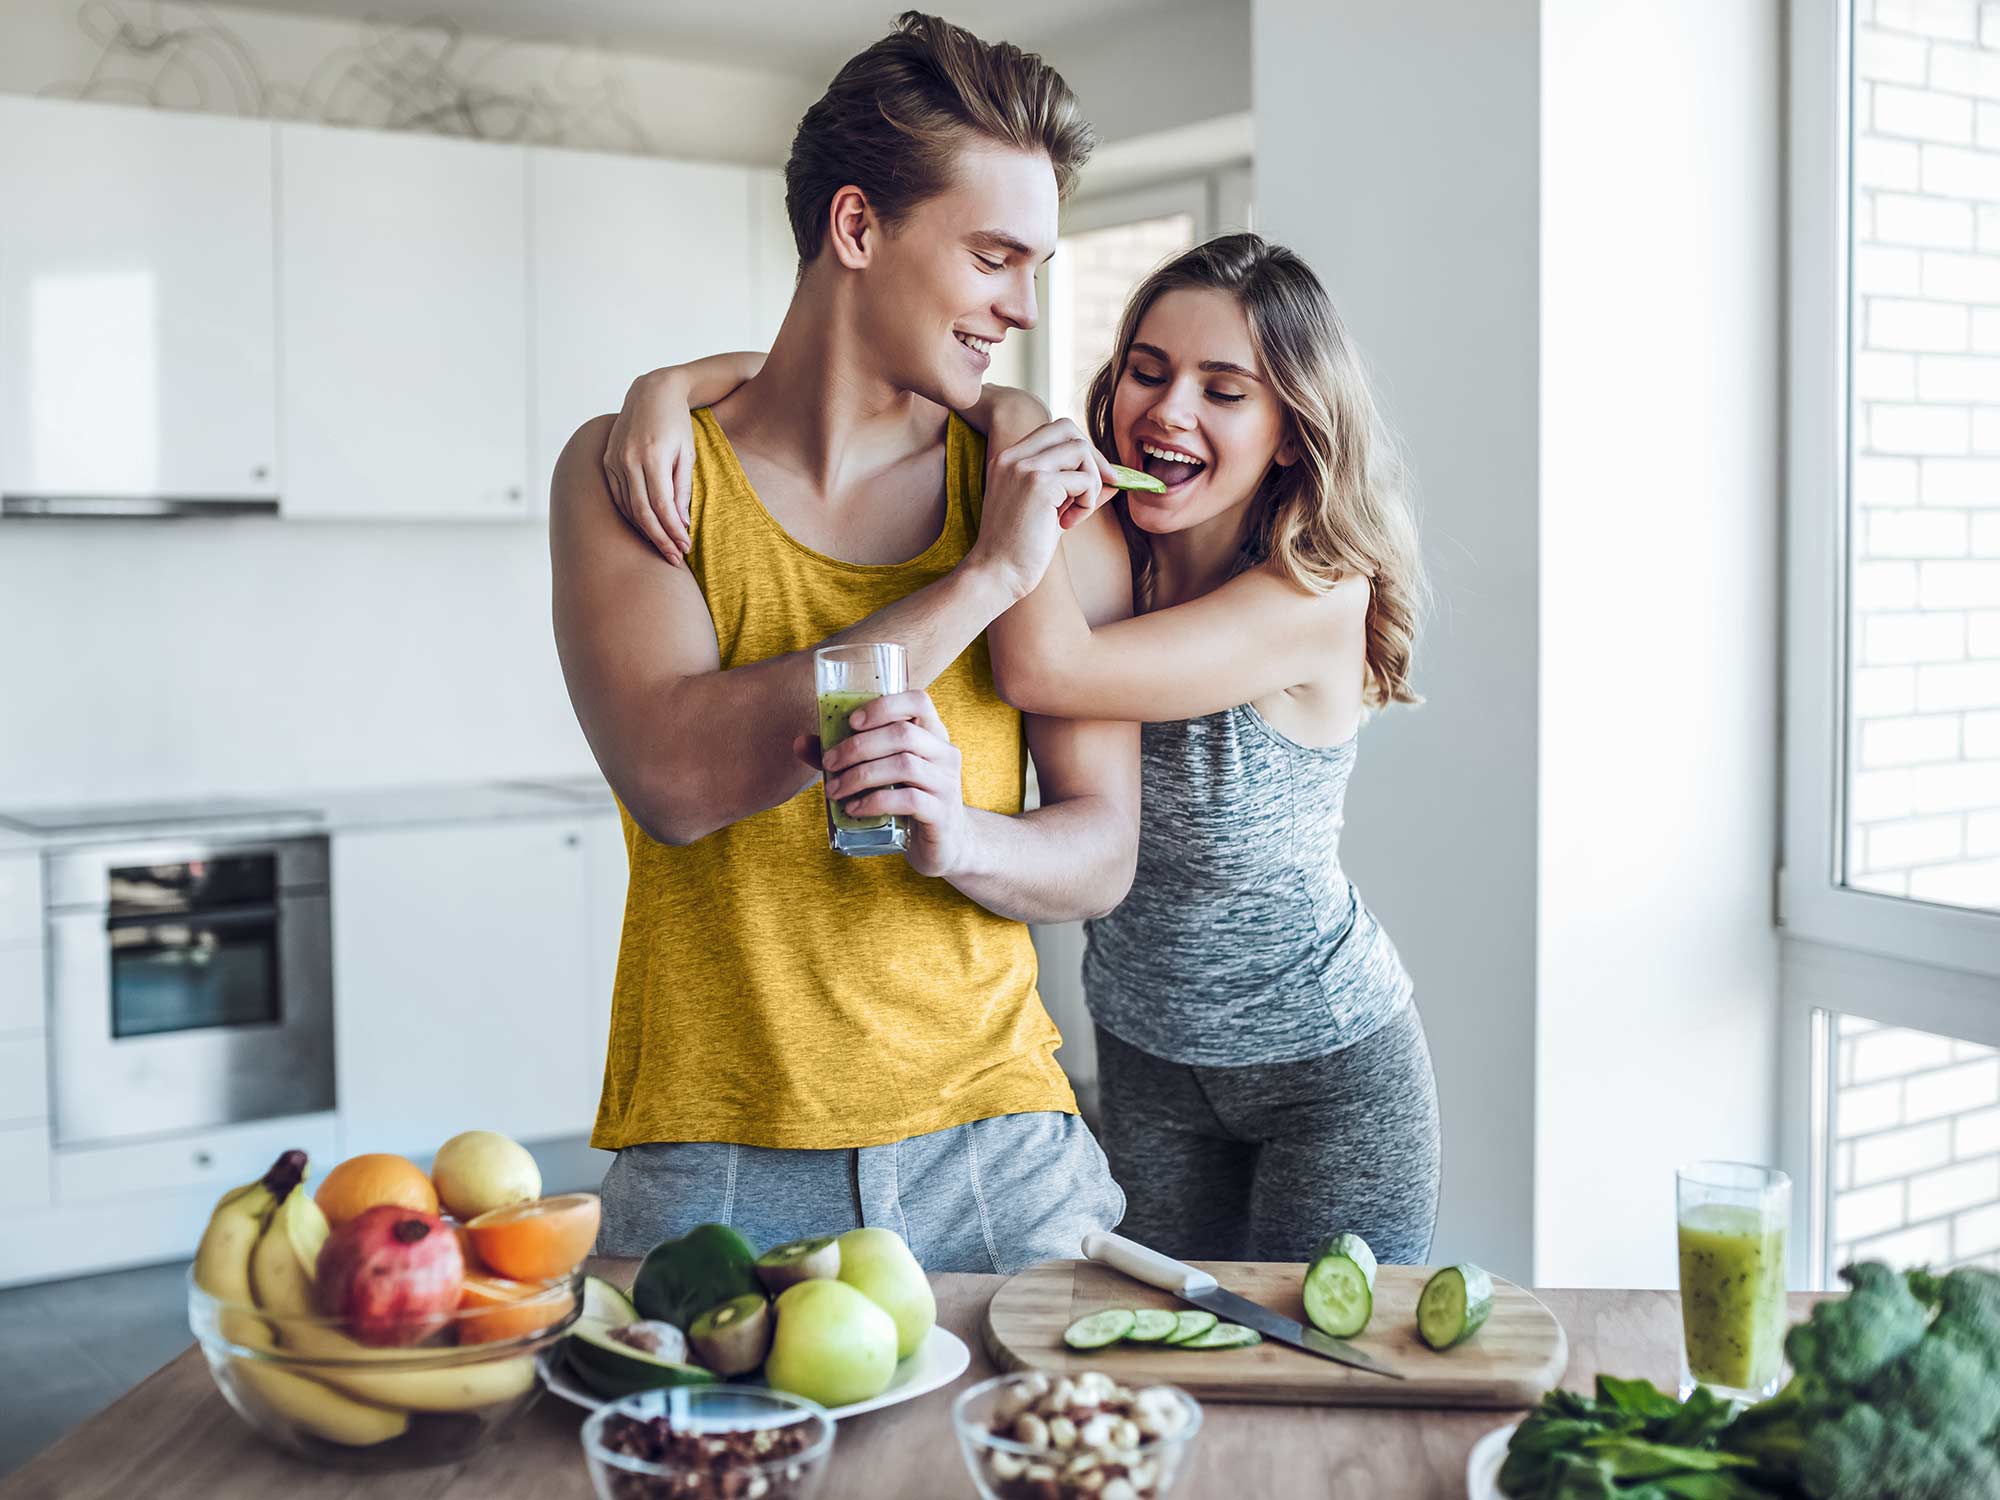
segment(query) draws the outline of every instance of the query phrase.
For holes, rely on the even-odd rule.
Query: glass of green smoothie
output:
[[[1698,1383],[1725,1398],[1753,1402],[1775,1394],[1783,1382],[1783,1341],[1787,1329],[1786,1246],[1791,1204],[1791,1181],[1783,1171],[1750,1164],[1705,1160],[1680,1167],[1676,1173],[1679,1273],[1684,1334],[1679,1393],[1684,1400]]]
[[[889,642],[824,647],[815,651],[815,678],[822,753],[829,751],[853,734],[850,722],[853,712],[882,696],[907,690],[907,653],[900,643]],[[909,842],[907,819],[892,815],[851,816],[829,797],[825,800],[830,848],[847,856],[905,852]]]

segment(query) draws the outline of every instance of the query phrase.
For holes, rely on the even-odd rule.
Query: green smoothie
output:
[[[1761,1390],[1779,1376],[1786,1322],[1785,1228],[1751,1207],[1708,1202],[1688,1208],[1680,1218],[1678,1236],[1683,1319],[1689,1372],[1701,1383],[1740,1391]]]
[[[877,692],[862,690],[825,690],[818,694],[821,747],[823,754],[854,734],[849,721],[853,713],[883,695]],[[850,831],[878,830],[892,827],[893,816],[881,814],[860,818],[851,817],[828,796],[826,803],[829,821],[834,828]]]

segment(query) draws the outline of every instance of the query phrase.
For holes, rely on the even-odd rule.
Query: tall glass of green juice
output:
[[[879,697],[907,690],[907,653],[900,643],[889,642],[819,648],[815,653],[815,677],[821,746],[823,754],[852,736],[851,715]],[[828,796],[825,801],[830,848],[842,854],[857,855],[903,852],[909,845],[907,818],[882,814],[854,816]]]
[[[1775,1393],[1782,1384],[1786,1327],[1786,1249],[1790,1207],[1790,1178],[1775,1169],[1749,1164],[1711,1161],[1688,1164],[1677,1171],[1677,1212],[1679,1271],[1684,1337],[1680,1389],[1683,1399],[1699,1384],[1726,1398],[1755,1402]]]

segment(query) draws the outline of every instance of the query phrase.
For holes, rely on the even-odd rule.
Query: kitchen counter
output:
[[[584,1413],[548,1395],[519,1419],[507,1437],[460,1467],[372,1477],[308,1468],[263,1443],[224,1405],[198,1352],[191,1348],[0,1485],[0,1500],[267,1500],[403,1500],[587,1500],[592,1491],[577,1435]],[[1463,1500],[1467,1456],[1478,1437],[1518,1415],[1491,1411],[1400,1411],[1210,1404],[1191,1470],[1176,1499],[1288,1500],[1315,1493],[1399,1500]],[[821,1500],[972,1500],[977,1495],[957,1449],[949,1414],[953,1392],[993,1372],[978,1342],[981,1314],[1002,1277],[946,1274],[934,1276],[940,1320],[973,1348],[973,1366],[952,1388],[845,1422],[840,1427]],[[1571,1352],[1564,1386],[1586,1392],[1599,1372],[1645,1377],[1670,1390],[1677,1376],[1679,1301],[1672,1291],[1537,1291],[1565,1328]],[[1791,1315],[1802,1319],[1818,1296],[1794,1294]],[[635,1263],[611,1262],[606,1273],[623,1283]]]
[[[615,814],[616,805],[609,789],[599,776],[584,775],[498,782],[287,791],[240,799],[267,807],[269,812],[200,817],[201,799],[155,803],[158,820],[137,818],[93,827],[35,832],[0,825],[0,857],[90,845],[167,842],[179,839],[242,839],[524,819]],[[37,809],[0,809],[1,820]]]

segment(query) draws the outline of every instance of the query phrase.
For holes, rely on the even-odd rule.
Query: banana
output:
[[[276,1211],[255,1247],[250,1269],[257,1305],[274,1319],[293,1359],[326,1359],[329,1363],[302,1366],[312,1377],[371,1403],[417,1411],[464,1411],[502,1403],[526,1394],[536,1382],[533,1356],[486,1360],[430,1369],[368,1369],[370,1363],[392,1365],[437,1356],[438,1350],[380,1349],[365,1345],[318,1321],[309,1270],[328,1234],[327,1222],[315,1201],[301,1192],[291,1194]]]
[[[249,1310],[253,1305],[252,1260],[278,1217],[277,1205],[305,1197],[298,1189],[307,1162],[303,1151],[283,1154],[264,1178],[225,1193],[213,1212],[196,1253],[194,1273],[196,1284],[222,1304],[217,1325],[227,1341],[257,1351],[273,1350],[277,1343],[267,1323]],[[235,1357],[228,1360],[238,1399],[254,1399],[284,1421],[333,1442],[348,1446],[372,1446],[401,1435],[408,1427],[408,1415],[361,1405],[312,1380],[252,1358]]]

